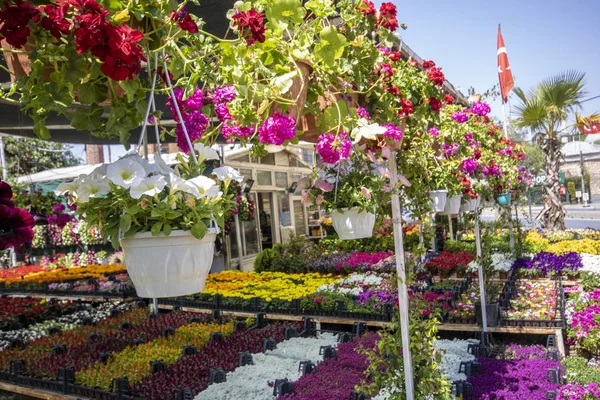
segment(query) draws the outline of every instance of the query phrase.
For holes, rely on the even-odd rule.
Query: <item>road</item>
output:
[[[600,229],[600,219],[594,219],[572,218],[566,218],[565,221],[566,228],[579,229],[587,228]],[[495,220],[494,216],[482,215],[482,221],[493,221]],[[521,221],[524,226],[529,226],[529,221],[522,219]]]

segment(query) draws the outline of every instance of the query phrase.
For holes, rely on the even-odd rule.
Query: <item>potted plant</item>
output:
[[[509,192],[505,193],[502,193],[498,195],[497,195],[496,199],[497,203],[501,206],[510,206],[511,202],[512,194]]]
[[[240,182],[243,178],[229,166],[213,169],[211,177],[203,176],[205,161],[218,158],[216,151],[197,143],[193,149],[198,163],[179,154],[179,165],[174,169],[167,166],[159,155],[155,155],[152,163],[133,153],[110,164],[104,164],[88,175],[81,176],[71,183],[62,183],[56,191],[60,193],[67,192],[71,201],[77,204],[77,213],[85,218],[90,225],[101,226],[104,238],[112,243],[116,250],[121,245],[124,252],[124,262],[140,297],[170,297],[196,293],[202,290],[212,263],[215,239],[226,218],[237,204],[228,189],[233,181]]]

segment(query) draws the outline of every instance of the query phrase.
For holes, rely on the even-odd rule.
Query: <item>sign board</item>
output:
[[[580,191],[576,191],[576,198],[581,198],[582,194],[582,192]]]
[[[563,185],[561,185],[560,188],[560,195],[565,195],[566,193],[566,187]]]
[[[583,194],[583,199],[584,201],[588,201],[589,199],[589,192],[588,194],[587,192]]]
[[[546,179],[546,175],[544,174],[540,174],[535,177],[535,181],[534,186],[540,186],[544,185]],[[559,182],[562,184],[566,183],[565,182],[565,176],[564,172],[559,172]]]

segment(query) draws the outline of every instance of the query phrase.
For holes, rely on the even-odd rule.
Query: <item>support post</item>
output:
[[[406,273],[403,243],[402,218],[402,212],[399,195],[396,191],[392,195],[392,212],[395,250],[399,305],[400,323],[402,339],[403,359],[404,365],[406,400],[414,400],[414,379],[411,352],[410,353],[409,310],[409,301],[406,280]],[[396,152],[392,152],[392,156],[390,161],[390,171],[395,183],[397,183],[397,167]]]
[[[153,312],[155,312],[158,316],[159,311],[158,307],[158,303],[157,298],[152,298]]]
[[[241,233],[241,227],[238,215],[234,215],[234,219],[236,230],[236,241],[238,249],[239,267],[240,270],[242,270],[243,261],[243,257]]]
[[[0,163],[2,167],[2,180],[5,181],[7,180],[7,168],[5,154],[5,150],[4,146],[3,137],[1,133],[0,135]]]
[[[478,272],[480,293],[480,298],[482,317],[483,333],[487,332],[487,313],[486,308],[485,285],[483,273],[483,267],[481,264],[482,252],[481,239],[481,235],[479,219],[479,206],[477,206],[475,210],[475,226],[476,244],[477,258],[479,262]]]
[[[514,254],[514,243],[515,245],[514,238],[514,231],[513,226],[512,213],[509,207],[509,227],[510,245],[510,249],[513,254]]]
[[[452,218],[450,214],[448,214],[448,216],[449,232],[450,240],[454,240],[453,227],[453,222]]]

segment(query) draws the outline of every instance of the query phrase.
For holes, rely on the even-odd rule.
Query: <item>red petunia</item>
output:
[[[376,10],[375,6],[373,2],[369,0],[362,0],[357,9],[361,12],[366,16],[370,15],[374,15],[376,14]]]
[[[422,65],[424,69],[428,69],[434,67],[435,67],[435,62],[434,62],[430,60],[424,60]]]
[[[34,236],[33,228],[35,224],[34,220],[30,213],[25,210],[18,208],[11,208],[5,205],[0,205],[0,250],[4,250],[11,247],[18,247],[32,240]]]
[[[391,31],[397,30],[399,26],[397,18],[397,10],[395,4],[388,2],[383,2],[379,10],[379,16],[377,22],[377,26],[382,26],[387,29]]]
[[[8,183],[0,181],[0,205],[4,205],[9,207],[12,208],[14,207],[14,203],[12,201],[13,194],[11,186]]]
[[[45,6],[38,8],[46,15],[41,20],[42,27],[50,32],[57,39],[61,37],[61,33],[67,35],[70,29],[70,22],[64,18],[69,9],[69,3],[63,2],[58,5],[48,4]]]
[[[453,104],[454,100],[454,97],[450,94],[446,94],[444,97],[444,102],[446,102],[448,104]]]
[[[259,13],[253,9],[248,10],[250,11],[244,12],[238,11],[232,16],[233,24],[238,30],[240,34],[247,42],[247,44],[251,45],[257,42],[262,43],[265,41],[265,30],[263,18],[265,14]]]
[[[194,22],[189,13],[183,9],[178,13],[175,11],[173,11],[170,16],[173,21],[176,21],[178,26],[183,30],[187,31],[191,33],[198,33],[199,29],[195,21]]]
[[[17,4],[8,6],[0,11],[0,40],[3,36],[9,44],[17,48],[23,47],[26,43],[31,32],[27,25],[34,18],[39,14],[39,11],[26,2],[17,1]]]
[[[438,114],[442,107],[442,102],[438,99],[434,97],[430,97],[428,100],[430,108],[435,112]]]
[[[427,70],[427,74],[428,76],[435,84],[440,86],[444,84],[445,78],[444,74],[443,73],[439,68],[435,67],[432,67]]]

